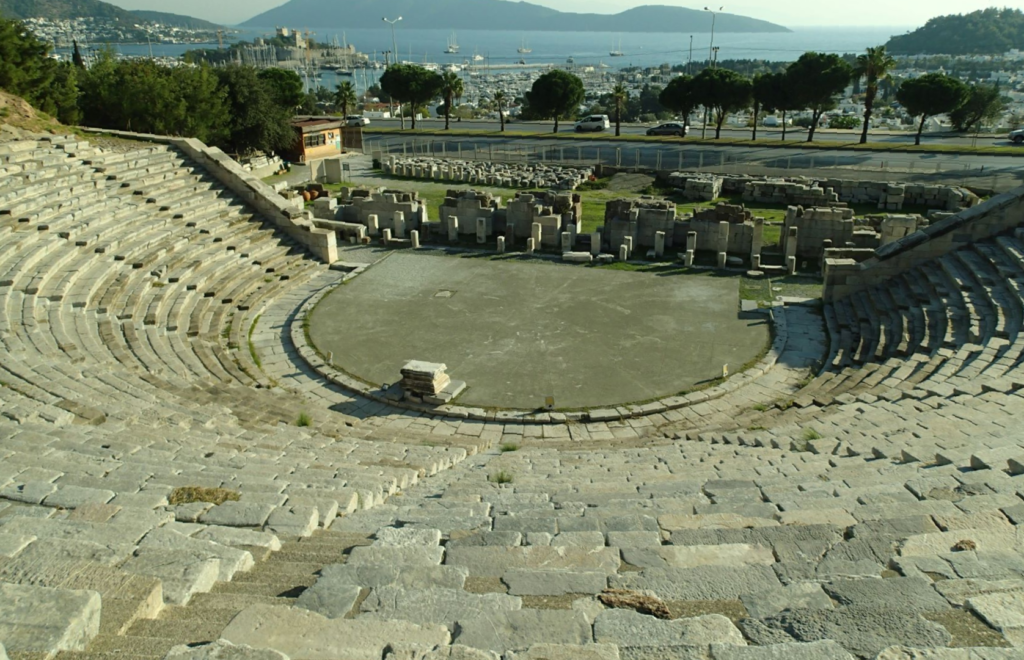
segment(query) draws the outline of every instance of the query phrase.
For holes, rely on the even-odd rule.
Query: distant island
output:
[[[421,29],[591,32],[662,32],[691,34],[710,32],[713,19],[708,12],[679,7],[645,5],[612,15],[563,12],[529,3],[498,0],[350,0],[340,12],[337,0],[290,0],[283,5],[263,13],[245,22],[241,26],[262,28],[283,25],[315,25],[322,28],[382,28],[381,16],[402,16],[406,24]],[[788,28],[765,21],[721,12],[716,19],[715,31],[726,33],[770,33],[791,32]]]
[[[886,45],[889,52],[899,55],[998,55],[1013,49],[1024,49],[1024,12],[1016,9],[989,8],[965,14],[947,15],[931,19],[922,27],[907,34],[892,37]]]
[[[100,0],[0,0],[0,16],[7,18],[21,20],[36,18],[57,21],[84,19],[93,19],[107,21],[119,24],[124,27],[145,23],[158,23],[165,26],[193,30],[215,31],[222,26],[196,18],[171,13],[152,11],[130,11]]]

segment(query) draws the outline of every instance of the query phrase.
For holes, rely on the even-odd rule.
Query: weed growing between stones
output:
[[[299,414],[299,415],[296,421],[296,426],[301,427],[307,427],[311,426],[312,422],[310,417],[307,413],[303,412]]]
[[[501,444],[499,448],[502,453],[518,451],[519,447],[517,444],[512,443],[508,442],[510,443],[505,443]]]
[[[175,488],[168,497],[168,501],[171,506],[202,502],[219,505],[227,501],[239,501],[241,495],[237,492],[221,488],[183,487]]]
[[[514,479],[512,474],[504,470],[501,470],[488,476],[488,482],[499,484],[505,484],[512,483]]]
[[[819,433],[812,428],[806,428],[801,435],[801,439],[806,442],[821,439],[822,437]]]

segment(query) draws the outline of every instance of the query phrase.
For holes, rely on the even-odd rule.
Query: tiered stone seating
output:
[[[1019,658],[1024,639],[1019,613],[1024,606],[1024,443],[1018,434],[1024,311],[1024,241],[1008,235],[967,247],[821,310],[803,304],[774,309],[790,338],[774,369],[721,396],[678,410],[613,422],[534,426],[442,418],[394,410],[323,383],[298,355],[295,314],[316,291],[343,279],[255,218],[251,210],[193,163],[161,145],[98,149],[71,137],[0,143],[0,170],[17,182],[0,185],[0,646],[12,660],[152,660],[200,657],[421,660],[582,660],[822,658]]]
[[[136,619],[150,619],[167,606],[183,606],[193,597],[252,569],[255,556],[330,526],[338,516],[377,505],[425,477],[450,468],[466,456],[467,448],[364,440],[340,415],[313,409],[287,392],[263,393],[242,385],[271,384],[255,367],[247,346],[229,342],[236,314],[240,318],[324,268],[252,215],[252,211],[202,171],[166,147],[141,146],[118,153],[89,148],[81,143],[50,139],[0,144],[0,165],[9,175],[0,189],[0,469],[0,585],[23,590],[0,599],[0,637],[11,657],[49,657],[61,650],[133,653],[132,641],[119,640]],[[223,488],[239,499],[218,504],[171,505],[167,498],[179,487]],[[43,621],[24,610],[25,603],[43,604],[48,597],[68,603]],[[311,427],[294,426],[301,411],[309,410]]]
[[[869,392],[876,397],[895,388],[911,389],[941,383],[959,385],[965,382],[1003,378],[1022,354],[1017,343],[1024,314],[1021,284],[1024,271],[1014,257],[1020,244],[1015,237],[1004,236],[965,247],[903,274],[890,283],[863,291],[828,306],[825,313],[832,342],[825,370],[803,393],[825,402],[847,393]]]

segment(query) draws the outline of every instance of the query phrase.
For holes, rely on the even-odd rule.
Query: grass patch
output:
[[[768,406],[764,404],[758,404],[754,406],[751,409],[757,412],[765,412],[768,410]]]
[[[817,299],[821,297],[822,289],[822,283],[820,279],[803,275],[795,275],[776,278],[771,280],[772,294],[773,298],[777,296]]]
[[[595,181],[586,181],[577,187],[577,192],[603,190],[607,189],[611,181],[610,177],[593,180]]]
[[[511,473],[504,470],[499,471],[488,476],[488,481],[492,483],[501,484],[505,484],[512,483],[514,479],[513,475]]]
[[[499,448],[502,453],[513,452],[519,450],[519,445],[512,443],[502,443]]]
[[[296,420],[296,426],[301,427],[307,427],[311,426],[312,422],[311,417],[305,412],[301,412]]]
[[[194,486],[175,488],[168,497],[168,502],[172,506],[202,502],[219,505],[227,501],[239,501],[241,496],[238,492],[220,488],[209,488]]]
[[[807,442],[815,440],[822,439],[822,436],[817,431],[812,428],[806,428],[801,435],[801,441]]]
[[[745,300],[756,301],[760,303],[770,304],[774,297],[771,288],[771,282],[767,277],[753,278],[744,276],[740,278],[739,285],[739,294],[741,300]]]

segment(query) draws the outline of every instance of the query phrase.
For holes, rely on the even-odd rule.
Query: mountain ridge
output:
[[[290,0],[284,4],[241,23],[240,27],[258,27],[315,25],[325,28],[373,28],[382,26],[381,16],[403,16],[405,22],[421,29],[593,32],[663,32],[692,34],[710,32],[712,20],[708,12],[681,7],[658,5],[643,5],[613,15],[569,13],[521,1],[495,0],[438,0],[431,2],[420,0],[345,0],[345,12],[339,12],[336,0]],[[790,32],[786,27],[761,20],[721,12],[716,19],[715,31],[741,33]]]
[[[164,12],[140,10],[127,10],[102,0],[0,0],[0,16],[11,19],[22,20],[30,18],[43,18],[51,20],[60,20],[78,18],[102,18],[128,25],[144,22],[160,23],[169,26],[205,30],[216,30],[222,26],[207,21],[188,16]]]

